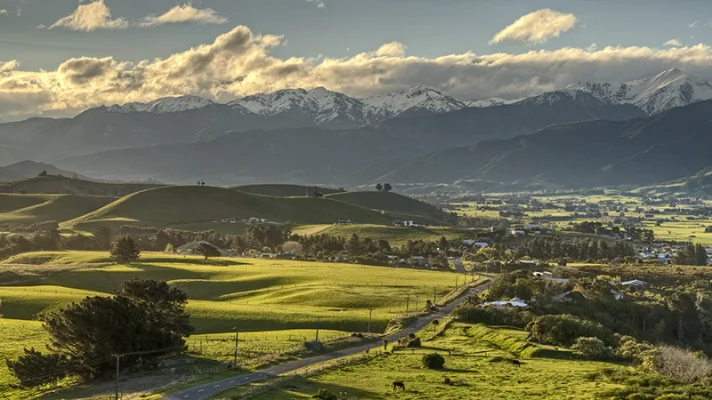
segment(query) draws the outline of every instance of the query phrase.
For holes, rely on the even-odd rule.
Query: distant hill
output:
[[[310,186],[306,186],[282,184],[261,184],[259,185],[248,185],[235,187],[232,189],[247,193],[255,194],[278,197],[285,197],[314,196],[314,187]],[[340,190],[327,188],[318,187],[317,190],[324,195],[336,193],[340,193]]]
[[[533,182],[542,187],[586,188],[610,185],[650,185],[690,176],[712,165],[712,155],[708,150],[712,143],[711,128],[712,101],[703,101],[683,107],[678,107],[654,116],[623,121],[596,120],[548,127],[533,134],[520,136],[506,140],[485,141],[472,146],[452,148],[408,161],[382,175],[376,170],[371,171],[370,181],[429,183],[453,182],[463,180],[517,183],[520,188],[531,186]]]
[[[442,224],[450,219],[450,215],[434,205],[391,192],[365,191],[350,192],[328,195],[327,198],[347,203],[356,205],[377,211],[387,213],[404,220],[413,220],[417,223],[426,224]]]
[[[692,176],[683,178],[660,184],[642,187],[632,191],[635,193],[651,195],[671,195],[694,196],[712,196],[712,168],[707,168]]]
[[[129,183],[109,183],[97,182],[54,175],[48,175],[46,176],[35,176],[27,179],[10,182],[0,183],[0,193],[55,194],[64,194],[121,197],[139,191],[151,188],[162,186],[157,184]]]
[[[301,197],[287,198],[263,196],[223,188],[190,186],[177,186],[151,189],[129,195],[103,207],[66,223],[67,227],[86,228],[96,225],[109,224],[121,224],[162,227],[211,222],[216,219],[235,217],[240,218],[258,217],[280,222],[288,222],[306,224],[327,224],[348,219],[358,223],[391,224],[392,217],[358,206],[326,198],[313,198]]]
[[[25,225],[52,220],[61,222],[73,219],[100,208],[116,200],[114,197],[96,196],[61,195],[32,195],[0,194],[0,225]]]
[[[49,175],[71,177],[76,176],[82,179],[89,179],[73,172],[60,169],[50,164],[42,163],[31,161],[23,161],[0,167],[0,182],[8,182],[22,180],[39,176],[37,175],[45,171]]]

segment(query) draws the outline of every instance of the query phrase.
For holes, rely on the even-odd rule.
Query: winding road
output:
[[[162,400],[202,400],[239,386],[254,382],[260,381],[295,371],[302,368],[327,361],[364,352],[368,349],[381,346],[377,343],[370,344],[354,347],[278,365],[251,373],[224,379],[192,387],[164,396]],[[385,338],[391,343],[395,343],[399,339],[422,329],[437,319],[441,319],[449,314],[458,306],[466,301],[467,295],[480,292],[486,289],[490,284],[489,282],[471,289],[448,305],[436,312],[422,317],[409,327]]]

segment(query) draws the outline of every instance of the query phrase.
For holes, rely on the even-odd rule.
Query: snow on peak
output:
[[[466,106],[474,108],[485,108],[503,105],[510,104],[523,100],[522,99],[508,100],[500,98],[495,97],[491,98],[478,100],[472,100],[464,102]]]
[[[112,105],[106,109],[110,112],[124,113],[135,112],[146,112],[159,114],[184,111],[189,110],[202,108],[215,103],[208,99],[196,96],[188,95],[185,96],[161,98],[148,103],[141,103],[137,102],[127,103],[123,105]]]
[[[401,92],[376,95],[362,100],[366,107],[366,114],[370,120],[380,120],[406,114],[412,114],[422,112],[426,112],[439,114],[459,110],[467,107],[467,105],[459,100],[443,94],[436,90],[431,88],[421,86],[417,86],[408,90]]]

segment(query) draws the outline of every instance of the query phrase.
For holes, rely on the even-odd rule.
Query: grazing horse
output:
[[[393,381],[393,388],[394,392],[397,388],[399,388],[404,391],[406,390],[404,383],[399,381],[395,381],[394,383]]]
[[[520,361],[515,359],[516,360],[511,360],[511,362],[514,366],[519,367],[521,367],[521,363]]]

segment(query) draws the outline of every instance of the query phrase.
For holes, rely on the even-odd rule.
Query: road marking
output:
[[[184,398],[187,398],[191,395],[185,395]]]
[[[201,389],[197,391],[200,393],[204,391],[204,390],[205,389]]]
[[[219,386],[221,385],[217,384],[213,387],[216,388],[221,387]]]
[[[228,383],[232,383],[231,384],[235,382],[236,381],[232,380]]]

